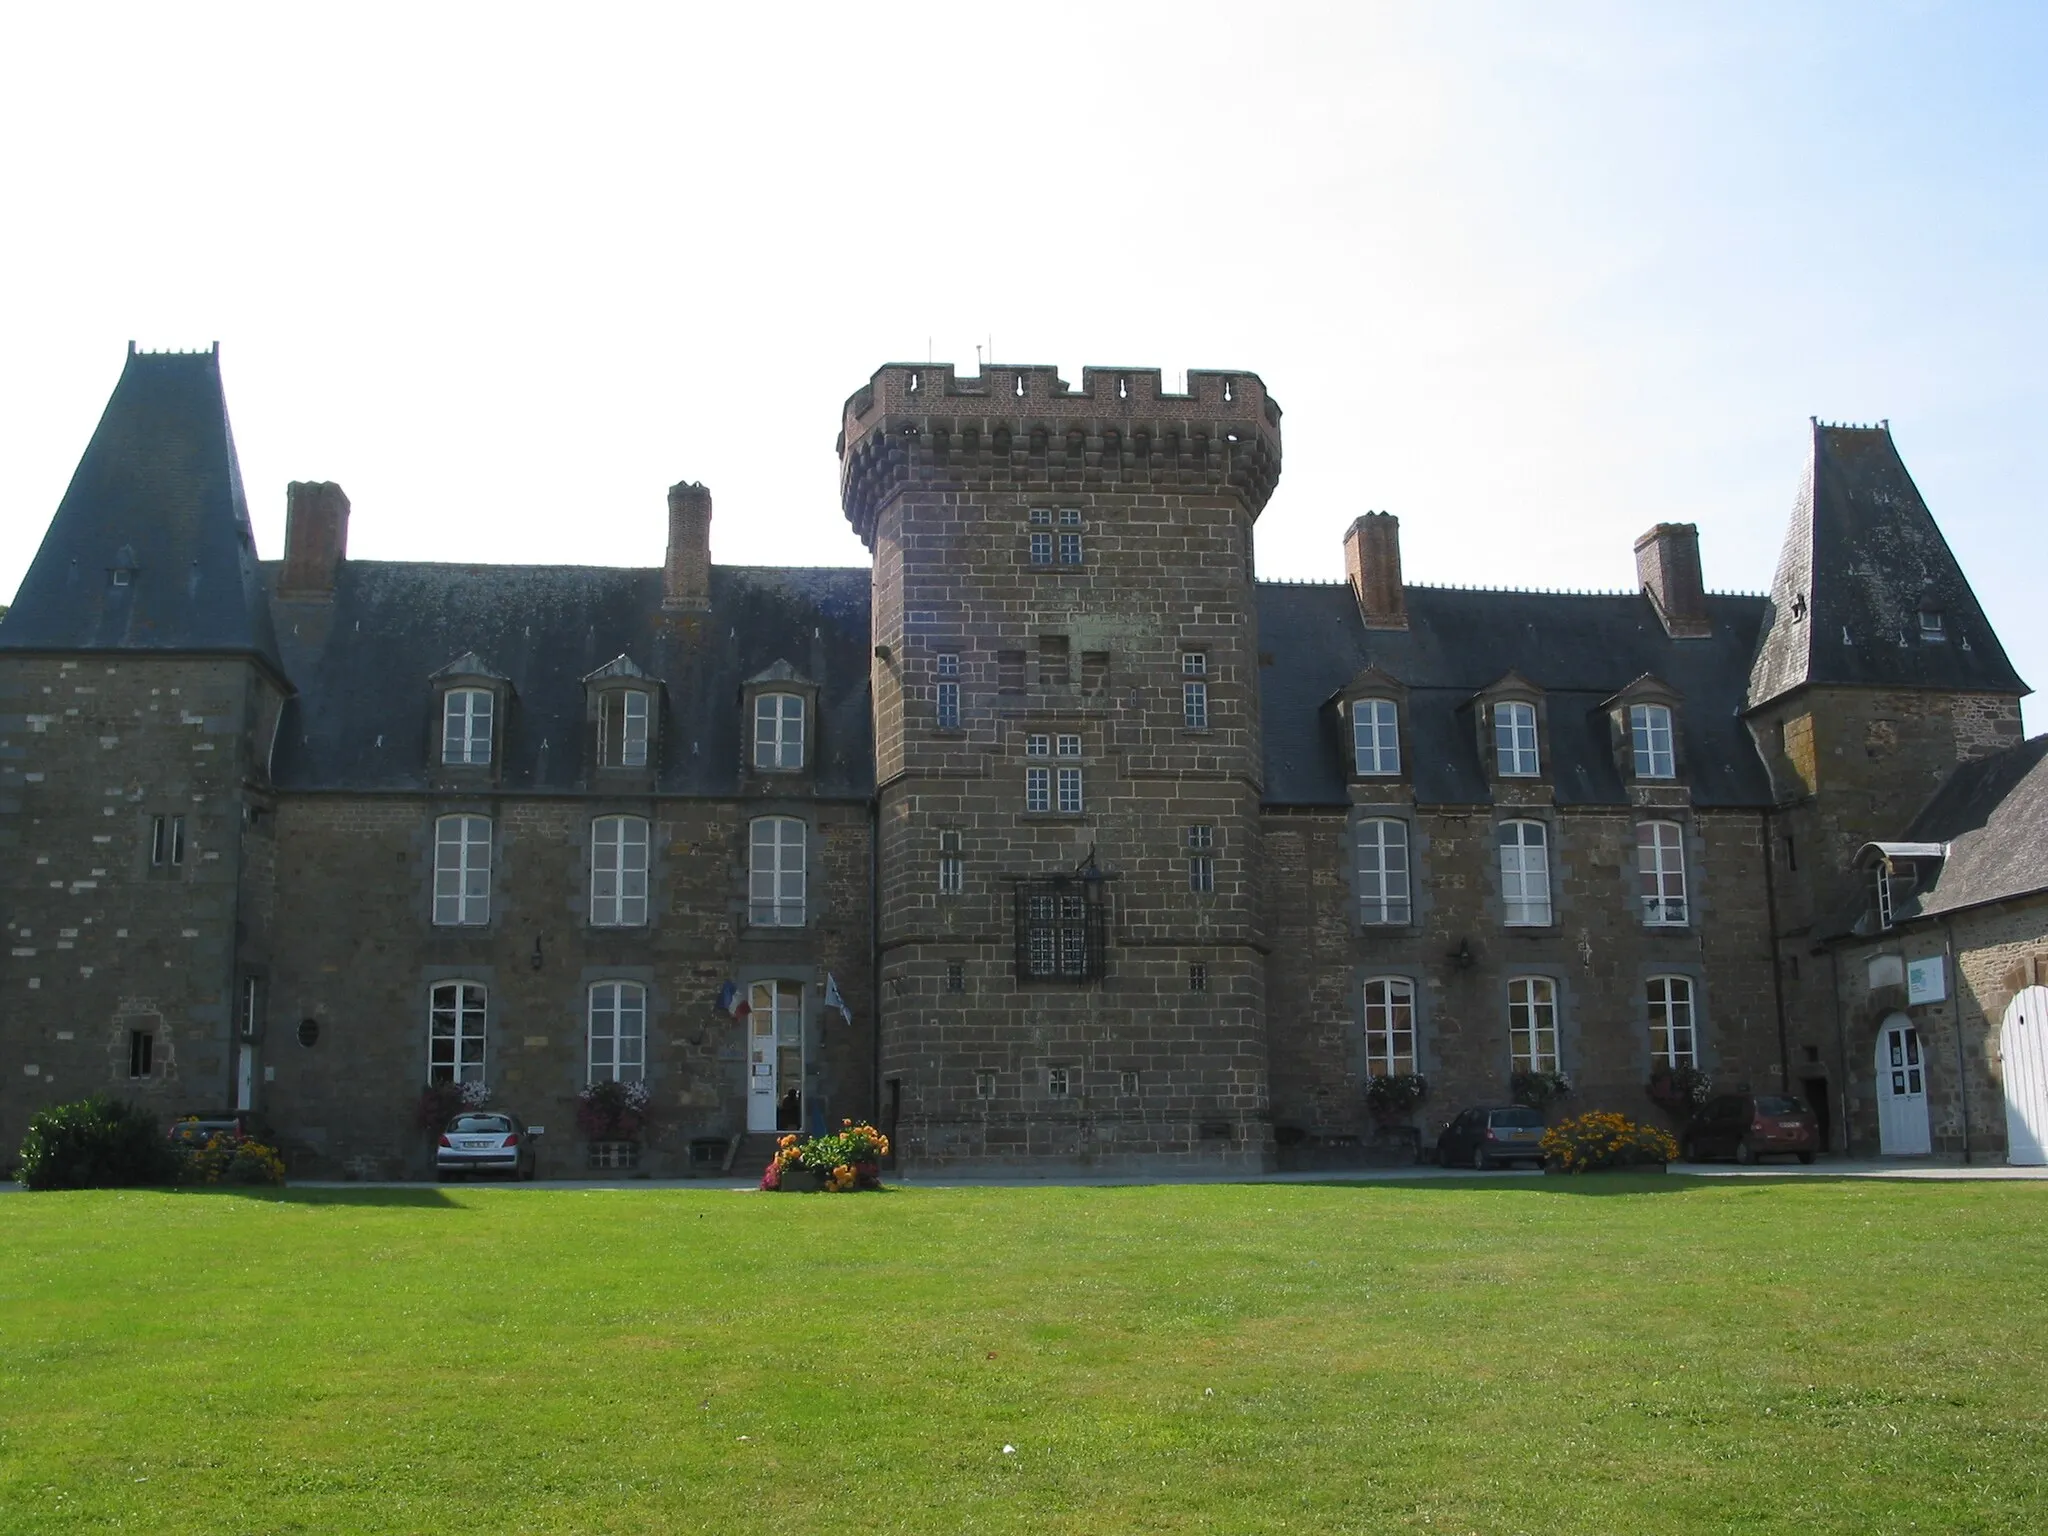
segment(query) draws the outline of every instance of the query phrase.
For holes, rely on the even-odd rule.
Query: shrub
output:
[[[1515,1071],[1511,1077],[1511,1097],[1515,1103],[1542,1111],[1552,1103],[1571,1094],[1572,1086],[1569,1076],[1561,1071]]]
[[[1385,1124],[1405,1119],[1426,1097],[1428,1091],[1427,1078],[1418,1072],[1377,1076],[1370,1079],[1365,1090],[1366,1107],[1376,1121]]]
[[[178,1148],[180,1183],[199,1185],[283,1185],[286,1181],[284,1163],[277,1150],[251,1139],[240,1139],[217,1132],[200,1145],[185,1143]]]
[[[881,1188],[879,1160],[889,1153],[889,1139],[869,1123],[844,1120],[840,1132],[803,1140],[793,1135],[783,1136],[760,1184],[764,1190],[782,1189],[785,1173],[800,1167],[825,1176],[827,1192],[846,1192]]]
[[[1596,1111],[1567,1119],[1546,1132],[1540,1145],[1548,1161],[1563,1172],[1574,1173],[1668,1163],[1679,1156],[1676,1141],[1662,1130],[1636,1123],[1616,1112]]]
[[[26,1188],[39,1190],[123,1187],[171,1184],[177,1173],[176,1159],[152,1115],[138,1106],[101,1095],[39,1112],[32,1118],[20,1152],[19,1180]]]
[[[646,1083],[606,1080],[589,1085],[579,1093],[577,1113],[578,1130],[590,1141],[629,1141],[639,1139],[647,1125],[650,1094]]]
[[[1712,1080],[1709,1074],[1695,1067],[1681,1066],[1654,1073],[1646,1087],[1649,1097],[1663,1109],[1682,1118],[1688,1117],[1707,1103],[1712,1094]]]

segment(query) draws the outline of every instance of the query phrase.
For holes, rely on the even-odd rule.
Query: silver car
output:
[[[533,1179],[535,1171],[534,1138],[518,1118],[504,1111],[480,1110],[455,1114],[439,1138],[436,1161],[440,1180],[477,1172],[502,1173],[518,1179]]]

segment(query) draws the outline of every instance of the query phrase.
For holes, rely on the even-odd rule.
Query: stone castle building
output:
[[[426,1083],[472,1082],[547,1131],[542,1171],[723,1165],[740,1135],[874,1114],[916,1167],[1261,1168],[1300,1145],[1372,1136],[1371,1079],[1423,1075],[1422,1135],[1460,1106],[1505,1100],[1515,1071],[1566,1072],[1577,1103],[1651,1114],[1644,1084],[1675,1066],[1814,1099],[1839,1146],[1878,1146],[1882,1019],[1844,1002],[1842,918],[1871,890],[1867,846],[1902,834],[1950,777],[2020,747],[2020,683],[1883,429],[1819,426],[1771,597],[1708,593],[1694,527],[1659,523],[1636,543],[1640,590],[1609,595],[1476,591],[1404,583],[1395,518],[1367,513],[1344,538],[1342,582],[1259,582],[1253,532],[1281,473],[1281,411],[1256,374],[1195,371],[1176,395],[1153,369],[1086,369],[1078,390],[1044,367],[886,366],[847,402],[839,440],[843,509],[873,555],[872,570],[714,566],[706,488],[672,487],[660,570],[368,562],[347,557],[348,501],[336,484],[293,483],[282,560],[257,556],[214,355],[133,352],[0,634],[0,1143],[42,1104],[113,1090],[170,1114],[233,1105],[262,1113],[302,1173],[424,1174],[431,1145],[414,1118]],[[653,1127],[637,1150],[577,1139],[578,1091],[611,1077],[647,1083]],[[1982,1027],[1933,1076],[1934,1144],[1957,1148],[1969,1091],[1997,1097],[1997,1053]],[[1970,1133],[1987,1153],[2004,1145],[1988,1109]]]

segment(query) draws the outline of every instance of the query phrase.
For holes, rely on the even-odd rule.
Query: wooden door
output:
[[[2017,1165],[2041,1165],[2048,1162],[2048,985],[2024,988],[2012,1001],[2004,1013],[1999,1038],[2008,1143],[2008,1162]]]

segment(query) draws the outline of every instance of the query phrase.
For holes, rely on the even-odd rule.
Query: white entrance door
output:
[[[2041,1165],[2048,1162],[2048,987],[2035,986],[2024,989],[2009,1005],[2003,1017],[1999,1039],[2010,1163],[2018,1165]]]
[[[777,1128],[777,1058],[776,1023],[773,1006],[762,1006],[758,995],[763,989],[752,989],[757,994],[748,1017],[749,1027],[747,1125],[748,1132],[774,1132]]]
[[[1906,1015],[1898,1012],[1887,1017],[1878,1034],[1875,1065],[1881,1152],[1888,1156],[1925,1155],[1931,1150],[1924,1063],[1920,1036]]]

